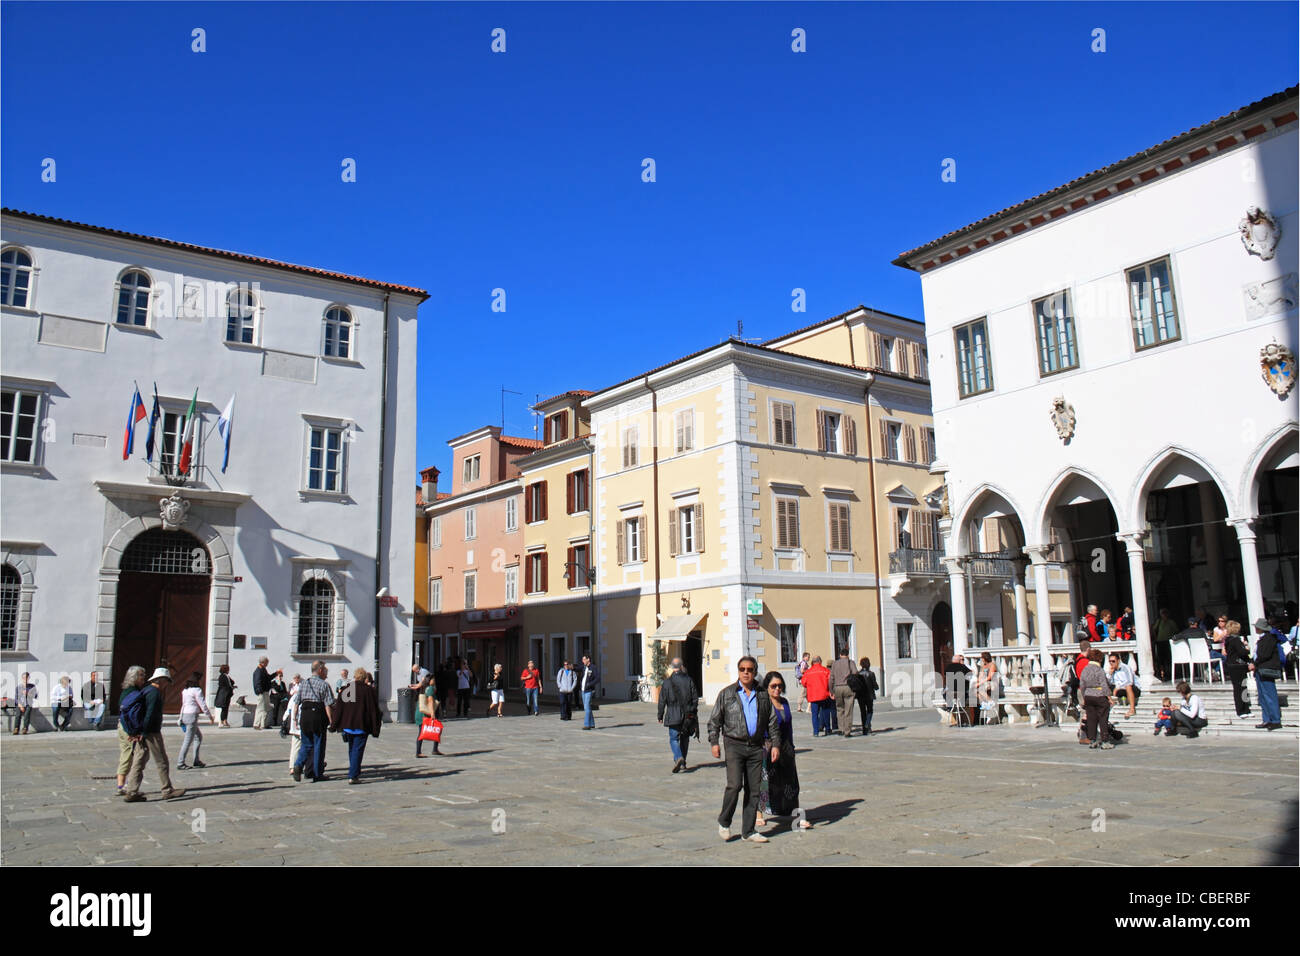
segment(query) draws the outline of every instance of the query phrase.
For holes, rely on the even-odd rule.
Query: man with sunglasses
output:
[[[757,684],[757,660],[746,655],[738,661],[738,682],[719,691],[708,725],[708,737],[714,759],[721,758],[720,736],[726,738],[726,769],[727,779],[722,808],[718,821],[719,836],[724,840],[731,838],[730,828],[742,786],[745,796],[742,817],[742,839],[759,843],[769,842],[755,828],[761,777],[765,734],[775,748],[780,746],[780,722],[768,696]]]

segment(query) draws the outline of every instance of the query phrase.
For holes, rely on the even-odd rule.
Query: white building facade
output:
[[[945,548],[957,649],[973,644],[968,586],[974,565],[997,551],[1033,564],[1015,589],[1020,640],[1007,646],[1004,673],[1054,667],[1078,617],[1089,603],[1119,613],[1131,603],[1136,619],[1136,652],[1144,675],[1165,669],[1152,660],[1151,627],[1162,607],[1179,625],[1204,608],[1248,623],[1296,598],[1297,394],[1293,387],[1297,329],[1297,101],[1294,87],[910,251],[895,262],[921,273],[939,459],[932,470],[946,476]],[[1067,614],[1051,600],[1050,581],[1063,581],[1071,599]]]
[[[229,665],[239,695],[252,693],[252,672],[262,654],[287,675],[307,673],[313,660],[375,671],[381,697],[391,708],[410,668],[415,549],[408,523],[415,465],[417,308],[428,295],[420,290],[5,209],[2,234],[3,437],[0,648],[7,696],[18,673],[29,672],[46,705],[50,683],[66,672],[78,691],[92,669],[115,687],[129,665],[170,666],[176,681],[166,703],[175,711],[184,678],[199,670],[211,700],[220,665]],[[135,423],[133,453],[124,461],[124,434],[137,383],[147,413],[153,408],[155,382],[160,407],[151,462],[144,457],[150,418]],[[233,395],[235,400],[228,466],[217,420]],[[196,440],[189,469],[182,471],[182,448],[192,399]]]

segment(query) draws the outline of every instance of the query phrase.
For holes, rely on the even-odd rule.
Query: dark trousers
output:
[[[54,724],[56,729],[68,729],[74,707],[70,704],[66,706],[55,706],[53,709]]]
[[[457,716],[468,716],[470,712],[471,696],[471,691],[467,689],[463,690],[458,689],[456,694]]]
[[[1249,712],[1250,708],[1244,697],[1244,682],[1249,671],[1244,667],[1228,667],[1226,670],[1228,678],[1232,682],[1235,711],[1238,716],[1243,716]]]
[[[422,752],[422,746],[425,741],[418,735],[422,729],[423,721],[424,717],[422,715],[420,722],[417,726],[416,755],[420,756]],[[440,753],[439,745],[439,741],[431,741],[433,748],[433,752],[436,754]]]
[[[1155,642],[1155,651],[1157,676],[1161,679],[1167,679],[1171,673],[1171,646],[1168,640]]]
[[[755,744],[745,741],[726,738],[724,752],[727,778],[722,807],[718,820],[720,826],[731,827],[742,786],[745,794],[742,815],[742,836],[746,837],[755,832],[764,751],[761,744]]]
[[[565,720],[571,720],[573,704],[572,692],[562,692],[560,695],[560,719]]]
[[[1085,724],[1085,733],[1093,743],[1110,741],[1109,735],[1108,720],[1110,708],[1110,702],[1108,697],[1100,695],[1084,696]]]
[[[864,733],[870,732],[873,714],[873,706],[874,702],[863,697],[858,697],[857,702]]]
[[[1195,736],[1199,734],[1199,730],[1205,726],[1208,722],[1203,718],[1193,718],[1189,717],[1180,710],[1175,708],[1172,713],[1174,724],[1175,732],[1186,732],[1188,736]]]
[[[303,731],[300,738],[301,741],[296,768],[303,769],[306,774],[314,779],[319,779],[324,773],[326,736],[324,732],[313,734]]]
[[[1136,707],[1137,703],[1140,698],[1140,690],[1132,684],[1116,690],[1116,695],[1117,699],[1123,699],[1130,708]],[[1129,695],[1132,695],[1130,699]]]
[[[219,718],[221,723],[228,723],[229,703],[219,708],[220,714]]]
[[[367,741],[368,734],[354,734],[345,732],[341,734],[349,749],[349,779],[358,779]]]

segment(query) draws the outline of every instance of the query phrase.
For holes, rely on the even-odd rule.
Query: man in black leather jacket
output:
[[[689,727],[684,730],[683,726],[689,718],[694,718],[694,731],[698,733],[698,721],[697,714],[699,695],[693,680],[685,673],[681,658],[674,658],[670,665],[670,675],[664,682],[661,688],[658,706],[658,720],[660,724],[668,727],[670,748],[674,757],[673,774],[685,768],[691,731]]]
[[[708,737],[714,758],[721,758],[720,735],[726,738],[726,761],[727,783],[721,812],[718,821],[720,838],[730,839],[730,829],[742,785],[745,793],[742,821],[742,839],[765,844],[769,840],[755,830],[765,737],[774,747],[780,744],[780,723],[769,696],[757,683],[757,660],[746,655],[738,661],[738,683],[727,686],[719,692],[708,724]]]

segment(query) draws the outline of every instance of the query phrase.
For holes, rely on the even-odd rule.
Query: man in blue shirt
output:
[[[725,840],[730,838],[730,828],[742,787],[745,795],[742,819],[742,838],[759,844],[769,841],[755,830],[765,739],[777,747],[780,742],[780,723],[768,694],[762,690],[757,681],[757,660],[746,655],[738,661],[738,682],[720,690],[708,723],[708,736],[714,759],[721,758],[720,736],[726,738],[726,764],[727,780],[722,809],[718,821],[719,836]]]

